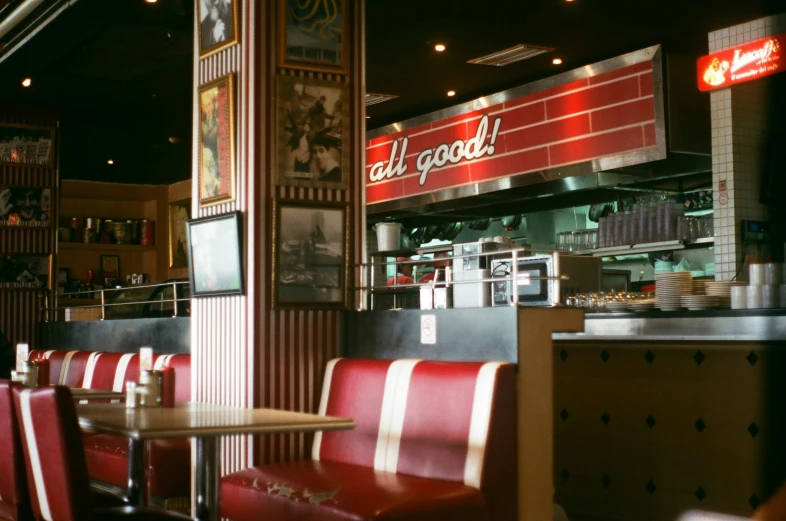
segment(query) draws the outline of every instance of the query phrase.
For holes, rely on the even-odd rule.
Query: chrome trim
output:
[[[372,139],[389,134],[402,131],[422,125],[481,109],[513,99],[537,92],[601,74],[646,61],[653,60],[657,66],[661,66],[661,48],[659,44],[639,50],[539,80],[517,87],[427,114],[375,129],[366,133],[366,139]],[[662,71],[658,76],[662,83]]]
[[[656,146],[618,154],[583,162],[515,175],[503,178],[395,199],[365,206],[367,215],[385,213],[510,189],[556,181],[565,184],[557,191],[564,192],[575,190],[566,179],[593,173],[597,173],[667,159],[665,112],[662,53],[660,44],[643,49],[498,93],[368,132],[367,139],[372,139],[485,108],[530,94],[649,60],[653,61],[653,91],[655,103],[655,124]],[[596,187],[603,186],[599,179],[583,181]],[[705,169],[711,169],[711,160],[701,155],[707,164]],[[631,182],[642,180],[631,176],[626,181]],[[621,179],[616,182],[622,184],[625,180]]]
[[[591,314],[585,315],[585,333],[566,333],[554,334],[554,340],[573,342],[592,341],[683,341],[786,341],[786,315],[751,315],[752,312],[718,312],[718,316],[701,316],[700,312],[685,312],[683,316],[647,317],[593,318]]]

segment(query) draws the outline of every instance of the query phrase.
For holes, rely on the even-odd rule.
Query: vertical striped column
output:
[[[348,263],[353,267],[361,262],[365,216],[363,196],[363,141],[365,124],[363,72],[363,1],[346,0],[350,17],[351,58],[350,75],[336,75],[276,68],[277,23],[276,2],[240,2],[240,43],[199,60],[196,36],[194,42],[192,215],[201,217],[239,211],[243,220],[242,250],[245,262],[246,295],[242,296],[194,299],[192,303],[192,394],[195,400],[239,406],[269,407],[298,411],[316,412],[326,361],[340,354],[342,311],[313,309],[279,310],[272,307],[272,211],[274,198],[348,203],[350,225]],[[276,187],[275,83],[277,75],[305,76],[346,83],[351,93],[351,116],[350,185],[347,190]],[[199,86],[230,73],[236,74],[236,201],[200,209],[198,201],[198,150],[199,108],[196,101]],[[222,472],[227,473],[258,463],[304,458],[309,454],[311,435],[290,434],[252,439],[247,437],[225,438],[222,445]],[[350,309],[359,306],[354,294],[348,303]],[[199,21],[195,14],[195,36]]]

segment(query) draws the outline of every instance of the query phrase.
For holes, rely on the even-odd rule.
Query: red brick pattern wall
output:
[[[655,146],[655,103],[653,91],[653,62],[647,61],[521,97],[484,109],[372,139],[367,142],[366,157],[366,187],[367,205],[458,186],[484,182],[494,179],[519,175]],[[489,139],[495,118],[502,118],[493,154],[469,161],[464,160],[431,170],[422,187],[416,161],[421,151],[459,140],[467,140],[475,136],[480,120],[485,115],[489,116]],[[407,170],[404,175],[372,183],[368,177],[373,164],[389,160],[393,143],[407,136],[408,142],[406,154]]]

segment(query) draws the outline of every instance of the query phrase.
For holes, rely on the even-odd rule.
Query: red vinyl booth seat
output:
[[[356,424],[355,430],[315,434],[311,460],[254,467],[223,477],[220,488],[221,516],[237,521],[318,519],[322,521],[400,520],[511,521],[516,517],[515,369],[507,363],[438,362],[410,360],[337,359],[327,365],[319,413],[352,418]]]
[[[49,384],[117,391],[124,391],[126,381],[139,381],[139,354],[130,354],[83,351],[37,351],[30,352],[30,359],[49,359]],[[190,497],[190,464],[191,452],[189,439],[155,440],[148,443],[148,488],[150,497],[158,499],[181,498]],[[90,478],[123,489],[128,486],[128,439],[110,434],[89,433],[83,433],[85,454]],[[154,369],[165,371],[165,386],[174,396],[174,403],[189,402],[191,397],[190,380],[190,354],[161,354],[154,357]]]

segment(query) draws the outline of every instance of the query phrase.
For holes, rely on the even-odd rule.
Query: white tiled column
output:
[[[716,280],[731,280],[742,266],[746,252],[742,243],[741,220],[767,220],[767,208],[759,202],[759,193],[761,169],[760,158],[760,148],[764,140],[767,115],[763,83],[754,81],[711,92],[712,158],[713,182]],[[709,52],[713,53],[769,36],[786,32],[786,13],[759,19],[709,33]],[[720,191],[723,181],[726,186],[726,191]],[[740,278],[744,279],[746,275],[741,273]]]

